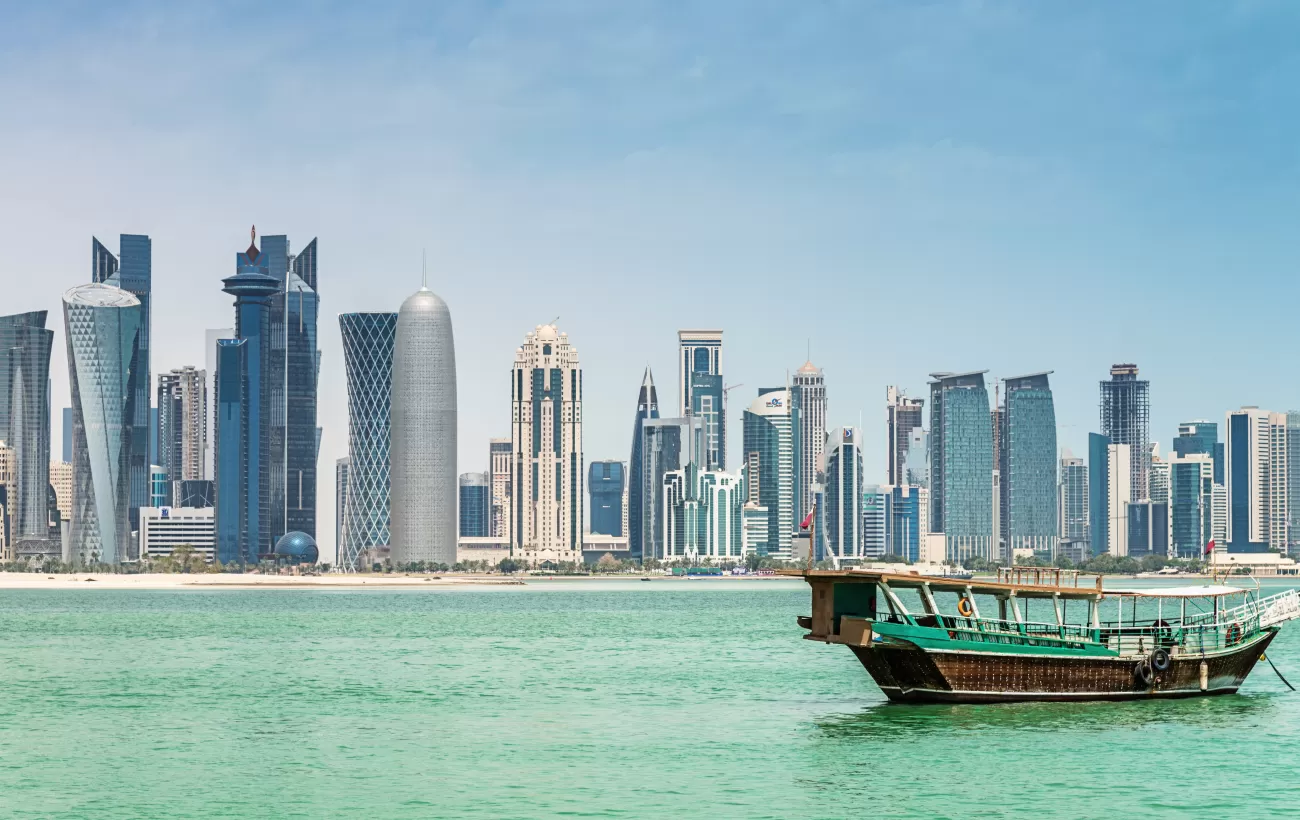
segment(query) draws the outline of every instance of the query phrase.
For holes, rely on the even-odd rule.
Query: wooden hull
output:
[[[891,701],[915,703],[933,702],[962,703],[1040,701],[1125,700],[1186,697],[1235,693],[1277,633],[1272,629],[1234,648],[1204,656],[1190,655],[1175,657],[1168,671],[1156,673],[1150,686],[1144,686],[1135,674],[1138,658],[1017,654],[964,651],[927,650],[905,643],[849,647]],[[1207,666],[1202,686],[1201,663]]]

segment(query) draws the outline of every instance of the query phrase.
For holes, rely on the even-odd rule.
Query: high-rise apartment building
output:
[[[594,461],[590,463],[587,483],[590,496],[590,533],[624,537],[623,526],[624,515],[623,504],[626,487],[626,475],[624,463],[619,461]]]
[[[963,373],[932,373],[930,419],[930,533],[943,533],[947,560],[959,562],[972,557],[992,559],[994,550],[994,454],[993,427],[983,371]]]
[[[272,303],[282,283],[269,273],[270,258],[251,241],[247,250],[236,254],[236,275],[223,280],[223,291],[235,297],[235,338],[219,340],[214,402],[218,405],[215,457],[217,512],[217,556],[224,565],[232,562],[257,564],[261,555],[272,553],[280,533],[275,525],[282,516],[283,492],[273,487],[274,466],[284,462],[273,444],[272,429],[276,408],[272,408],[272,369],[278,345],[272,334]]]
[[[744,556],[743,525],[744,495],[741,475],[715,471],[700,470],[696,465],[688,464],[683,468],[665,473],[663,480],[663,560],[686,560],[737,561]],[[707,442],[707,430],[702,426],[701,433]],[[707,457],[707,444],[702,451],[702,457]]]
[[[530,563],[548,561],[580,562],[584,519],[585,481],[582,441],[582,373],[578,352],[554,324],[540,325],[526,335],[524,344],[516,350],[512,379],[512,444],[514,451],[511,532],[512,554]]]
[[[1148,500],[1158,503],[1168,503],[1169,499],[1170,463],[1160,457],[1158,442],[1152,442],[1150,446],[1150,468],[1148,483]]]
[[[1288,545],[1287,550],[1293,557],[1300,554],[1300,412],[1290,410],[1286,413],[1287,443],[1287,474],[1289,525]]]
[[[913,484],[885,488],[889,494],[887,507],[889,516],[887,527],[888,542],[887,553],[914,563],[921,560],[922,546],[928,537],[929,505],[929,490],[925,487]]]
[[[59,557],[62,547],[51,538],[48,497],[50,453],[49,367],[54,333],[45,327],[47,315],[46,310],[0,317],[0,438],[13,450],[14,498],[9,500],[12,509],[11,530],[12,555],[17,559]]]
[[[1049,557],[1055,555],[1058,536],[1056,477],[1057,457],[1057,435],[1053,396],[1048,379],[1049,373],[1045,372],[1005,379],[1005,391],[1005,470],[1001,475],[1001,490],[1006,496],[1007,523],[1004,535],[1012,555],[1035,553]]]
[[[390,542],[390,442],[393,359],[398,314],[393,312],[342,313],[339,318],[348,391],[348,490],[346,505],[336,510],[343,534],[337,551],[339,566],[355,572],[362,568],[360,555],[370,550],[388,547]]]
[[[453,564],[457,561],[457,376],[452,321],[447,304],[424,286],[401,305],[396,323],[392,372],[390,460],[390,529],[391,561],[398,565],[414,562]]]
[[[792,401],[798,413],[799,460],[798,471],[799,500],[797,510],[800,521],[813,508],[813,488],[820,484],[827,437],[827,402],[825,382],[823,372],[809,361],[796,371],[792,379],[791,392]]]
[[[1285,551],[1289,540],[1289,477],[1287,416],[1253,407],[1227,412],[1225,427],[1225,485],[1228,505],[1227,534],[1228,550],[1236,552],[1246,552],[1270,550]]]
[[[116,286],[132,294],[140,303],[141,320],[132,367],[135,375],[133,388],[137,393],[132,402],[132,423],[131,450],[128,456],[128,481],[130,530],[138,530],[138,509],[148,504],[151,462],[149,456],[152,376],[151,371],[151,301],[152,259],[151,238],[146,235],[121,234],[119,238],[119,256],[115,258],[97,238],[92,237],[92,283]],[[127,551],[134,553],[134,543]]]
[[[820,520],[824,522],[823,542],[831,554],[842,560],[856,560],[861,558],[864,541],[862,529],[862,503],[864,482],[862,453],[858,439],[858,429],[844,426],[831,432],[825,457],[824,510]]]
[[[768,517],[767,542],[758,552],[777,558],[788,558],[790,554],[790,540],[806,513],[798,513],[802,496],[799,485],[799,467],[801,463],[800,416],[789,388],[762,388],[743,416],[743,452],[750,501],[766,509]]]
[[[1150,442],[1149,423],[1150,406],[1149,395],[1149,382],[1138,378],[1138,366],[1130,364],[1114,364],[1110,369],[1111,380],[1100,382],[1100,410],[1101,434],[1107,437],[1111,444],[1129,445],[1131,477],[1129,495],[1134,501],[1149,499]]]
[[[1168,503],[1146,500],[1129,504],[1127,508],[1127,555],[1137,558],[1153,555],[1165,557],[1169,555],[1169,507]]]
[[[706,450],[701,468],[709,470],[725,470],[726,452],[726,420],[724,414],[724,390],[721,360],[723,330],[679,330],[679,358],[680,416],[698,415],[703,418],[706,438]]]
[[[490,536],[509,542],[511,483],[512,445],[511,438],[491,438],[489,442],[489,468],[492,497]]]
[[[630,556],[633,560],[642,560],[644,553],[642,541],[643,529],[643,503],[645,491],[642,485],[642,478],[645,474],[643,460],[643,426],[646,421],[659,418],[656,389],[650,369],[647,365],[639,392],[628,470],[627,530]]]
[[[147,435],[147,429],[136,425],[135,403],[142,394],[136,382],[146,374],[132,365],[138,360],[138,339],[144,319],[140,299],[123,289],[102,283],[73,287],[63,297],[69,378],[73,405],[73,467],[74,485],[69,540],[72,560],[82,564],[114,564],[136,557],[131,535],[131,472],[134,434]],[[143,401],[148,402],[147,386]]]
[[[72,462],[52,462],[49,467],[50,485],[54,490],[57,508],[59,512],[58,518],[60,533],[66,528],[71,516],[73,492],[73,473]]]
[[[902,390],[894,386],[887,386],[887,483],[892,486],[926,483],[908,474],[907,467],[909,454],[924,425],[924,400],[907,397]]]
[[[459,495],[458,530],[460,538],[485,537],[489,535],[491,501],[490,482],[488,473],[462,473],[459,478]]]
[[[863,544],[862,555],[865,560],[877,560],[887,554],[890,548],[889,525],[891,521],[890,503],[892,499],[891,489],[875,485],[869,485],[863,490],[861,506],[862,513],[861,520]]]
[[[668,555],[668,501],[665,493],[673,488],[667,477],[670,473],[692,469],[697,472],[705,451],[705,420],[697,415],[678,418],[644,419],[641,424],[642,441],[640,448],[641,474],[637,483],[641,496],[639,507],[641,531],[639,540],[644,560],[664,560]],[[677,488],[681,498],[685,498],[688,478],[684,476]]]
[[[159,435],[158,464],[167,475],[170,482],[202,479],[208,442],[207,373],[188,365],[158,376],[157,406],[159,417]],[[164,505],[173,505],[173,501],[169,492],[164,501]]]
[[[1083,459],[1077,458],[1067,453],[1060,459],[1060,512],[1059,516],[1061,540],[1074,543],[1087,541],[1089,517],[1088,508],[1089,495],[1087,467]]]

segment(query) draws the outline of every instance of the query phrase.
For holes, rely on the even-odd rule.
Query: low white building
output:
[[[1233,571],[1244,569],[1257,576],[1291,576],[1300,575],[1300,567],[1294,559],[1276,552],[1245,552],[1235,553],[1216,548],[1211,554],[1209,565],[1212,571]]]
[[[163,507],[140,507],[139,551],[142,558],[157,558],[170,556],[177,547],[188,545],[210,563],[215,559],[215,508]]]

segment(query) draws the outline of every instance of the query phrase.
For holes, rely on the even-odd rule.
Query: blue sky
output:
[[[811,353],[827,373],[832,425],[866,424],[869,468],[883,477],[883,392],[891,382],[923,394],[928,371],[990,368],[993,377],[1052,369],[1061,444],[1081,453],[1097,421],[1097,384],[1114,361],[1136,361],[1151,382],[1153,435],[1166,449],[1178,422],[1252,403],[1278,410],[1300,407],[1295,369],[1300,181],[1300,6],[1286,2],[618,2],[496,2],[492,3],[7,3],[0,11],[0,241],[4,242],[3,311],[49,308],[57,331],[54,405],[68,402],[58,295],[87,278],[90,237],[142,232],[154,237],[155,371],[203,361],[203,328],[228,325],[233,311],[220,286],[252,224],[302,244],[319,235],[323,321],[321,543],[332,542],[332,463],[346,451],[346,398],[336,313],[395,308],[419,283],[421,249],[428,248],[431,285],[452,307],[459,365],[461,470],[485,469],[488,437],[508,432],[508,369],[525,331],[558,315],[584,360],[586,458],[626,458],[637,387],[645,364],[654,366],[664,405],[676,404],[674,338],[677,327],[724,327],[727,382],[745,384],[731,399],[733,461],[739,449],[738,414],[756,386],[778,383]]]

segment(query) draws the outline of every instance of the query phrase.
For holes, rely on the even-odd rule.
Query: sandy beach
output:
[[[266,588],[308,588],[419,587],[473,585],[518,585],[524,583],[520,579],[497,576],[383,575],[328,574],[316,576],[287,576],[244,574],[183,574],[179,573],[121,574],[105,574],[87,573],[49,575],[38,573],[22,573],[0,572],[0,589],[99,589],[132,590],[188,588],[226,588],[243,589]]]

